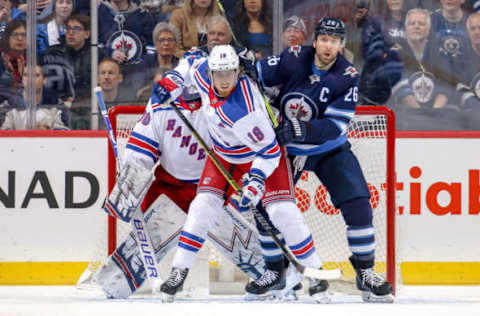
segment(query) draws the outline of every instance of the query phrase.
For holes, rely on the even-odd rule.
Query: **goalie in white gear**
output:
[[[173,111],[170,105],[150,102],[131,134],[126,146],[124,158],[125,166],[121,171],[114,189],[110,195],[104,209],[111,215],[126,221],[130,220],[139,198],[144,190],[148,191],[140,207],[145,213],[146,226],[156,253],[157,262],[161,261],[166,254],[178,241],[187,238],[182,230],[188,208],[196,193],[198,180],[205,162],[206,155],[189,130]],[[208,238],[221,253],[240,268],[252,279],[257,279],[266,271],[258,238],[252,231],[235,224],[227,212],[222,212],[208,233]],[[130,233],[95,275],[95,279],[109,298],[127,298],[137,290],[146,279],[145,271],[133,233]],[[175,101],[185,115],[201,135],[206,138],[208,134],[204,114],[198,110],[200,102],[197,96],[186,93]],[[155,181],[149,186],[153,167],[159,159],[161,164],[155,169]]]
[[[176,96],[183,91],[183,87],[194,85],[202,98],[202,110],[205,114],[214,153],[218,159],[238,182],[247,173],[240,200],[230,198],[230,202],[241,212],[262,202],[271,221],[282,234],[286,242],[301,263],[312,268],[320,268],[322,264],[315,251],[311,234],[295,202],[291,171],[286,157],[278,144],[266,110],[264,100],[255,83],[239,71],[239,59],[232,46],[226,45],[215,46],[208,58],[191,58],[183,60],[174,70],[168,73],[155,85],[152,98],[156,98],[161,102]],[[174,259],[170,276],[162,285],[160,290],[165,293],[167,300],[171,300],[178,290],[182,288],[185,279],[196,258],[196,254],[203,244],[206,235],[216,219],[222,212],[226,192],[232,191],[226,180],[210,158],[207,159],[199,184],[197,195],[190,206],[188,215]],[[265,234],[260,236],[263,254],[268,268],[261,278],[247,285],[246,290],[253,295],[269,294],[285,289],[285,277],[283,269],[269,263],[283,260],[283,255],[280,249],[274,246],[273,238]]]

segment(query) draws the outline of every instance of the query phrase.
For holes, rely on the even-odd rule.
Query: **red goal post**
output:
[[[347,137],[352,145],[352,149],[359,159],[372,195],[371,202],[374,212],[374,223],[376,234],[376,253],[377,263],[375,267],[376,271],[382,274],[395,287],[397,280],[396,276],[395,235],[395,211],[396,207],[395,180],[395,116],[391,109],[381,106],[358,106],[355,115],[349,126]],[[330,203],[328,194],[314,174],[304,173],[298,183],[296,189],[297,203],[302,211],[312,232],[318,252],[324,262],[324,268],[341,268],[344,273],[344,280],[351,282],[354,277],[354,273],[348,261],[349,250],[346,241],[344,224],[340,214]],[[146,107],[138,106],[117,106],[110,109],[109,116],[119,149],[119,156],[123,152],[123,148],[130,133]],[[108,217],[108,255],[116,249],[117,241],[126,233],[117,228],[116,218]],[[108,173],[109,193],[115,184],[116,171],[116,162],[111,146],[109,146]]]

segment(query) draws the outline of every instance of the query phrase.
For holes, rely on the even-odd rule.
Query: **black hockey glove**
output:
[[[275,129],[276,138],[280,146],[283,146],[291,142],[300,142],[304,141],[306,136],[307,130],[306,123],[295,118],[290,119],[284,119]]]
[[[238,53],[240,65],[243,69],[243,70],[250,78],[256,82],[258,82],[258,74],[256,66],[256,59],[254,54],[253,51],[246,49],[248,48],[244,48],[237,52]]]

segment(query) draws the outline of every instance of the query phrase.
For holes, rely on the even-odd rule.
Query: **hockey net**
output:
[[[376,264],[374,269],[395,286],[396,282],[395,235],[395,217],[394,144],[395,122],[393,112],[385,107],[373,107],[359,106],[349,126],[347,135],[352,146],[352,150],[356,155],[360,163],[369,187],[371,195],[370,201],[373,209],[376,245]],[[350,252],[347,242],[345,224],[339,210],[333,207],[326,189],[314,174],[309,172],[303,172],[295,190],[298,205],[304,216],[313,236],[318,254],[324,263],[324,269],[340,268],[343,273],[342,280],[334,283],[333,288],[341,292],[347,292],[355,287],[351,284],[355,278],[355,273],[348,259]],[[109,114],[117,141],[119,155],[122,155],[127,139],[144,110],[144,106],[117,106]],[[129,226],[122,223],[117,223],[113,217],[108,218],[108,237],[105,244],[109,255],[115,250],[117,243],[124,239],[130,230]],[[229,274],[233,271],[231,262],[227,262],[213,247],[208,247],[209,253],[210,272]],[[114,156],[110,146],[109,151],[109,192],[115,181],[116,169]],[[90,268],[95,269],[106,257],[93,259]],[[105,249],[96,252],[105,256]]]

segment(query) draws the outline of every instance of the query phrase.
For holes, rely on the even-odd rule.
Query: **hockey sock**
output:
[[[191,268],[195,262],[197,253],[201,248],[205,240],[202,238],[189,233],[183,230],[180,235],[177,251],[171,266],[183,269],[187,268]]]
[[[322,266],[322,262],[316,253],[312,237],[308,227],[305,223],[301,213],[293,202],[285,201],[268,204],[267,211],[272,222],[282,234],[293,253],[300,262],[306,266],[313,268],[319,268]]]
[[[356,260],[363,262],[362,266],[369,267],[367,268],[373,267],[374,263],[375,240],[374,233],[374,227],[371,225],[358,227],[352,226],[347,227],[347,236],[349,247],[354,256]]]
[[[282,250],[276,245],[271,236],[264,233],[260,233],[259,238],[261,248],[265,263],[267,269],[279,272],[282,272],[285,266],[284,262],[284,258]],[[279,233],[277,236],[281,242],[285,243],[284,239],[283,239]]]

